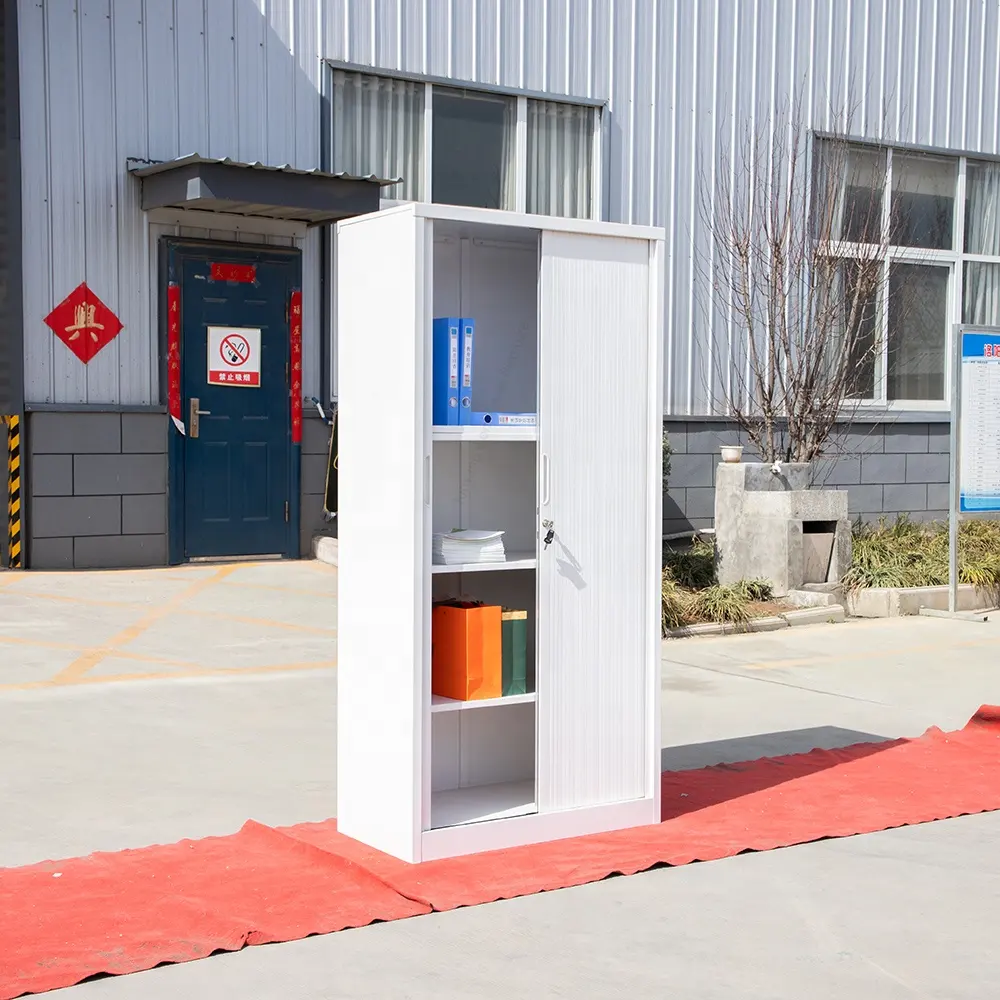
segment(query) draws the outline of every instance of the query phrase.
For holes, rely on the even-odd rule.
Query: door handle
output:
[[[211,415],[211,411],[199,409],[200,399],[197,397],[191,397],[189,403],[189,419],[188,436],[192,438],[199,438],[200,430],[200,415]]]

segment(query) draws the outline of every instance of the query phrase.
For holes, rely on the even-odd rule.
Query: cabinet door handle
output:
[[[424,459],[423,494],[424,504],[429,506],[431,502],[431,455],[426,455]]]
[[[549,489],[550,467],[549,456],[543,452],[541,459],[541,494],[540,501],[542,506],[547,506],[550,501]]]

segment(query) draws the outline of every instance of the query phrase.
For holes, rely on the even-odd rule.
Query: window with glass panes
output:
[[[332,72],[331,131],[332,171],[401,179],[384,190],[388,200],[419,200],[567,217],[600,218],[600,106],[562,100],[541,100],[513,93],[506,94],[335,68]]]
[[[950,329],[958,322],[1000,326],[1000,163],[969,157],[859,144],[847,146],[847,167],[837,209],[839,223],[830,234],[830,253],[845,260],[865,258],[878,243],[883,260],[882,290],[866,315],[866,343],[876,347],[860,353],[857,377],[858,396],[875,403],[917,407],[947,404]],[[815,150],[820,164],[827,153],[843,158],[843,141],[819,139]]]

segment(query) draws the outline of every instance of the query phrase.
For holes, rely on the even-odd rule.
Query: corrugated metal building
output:
[[[170,289],[192,267],[206,285],[197,305],[207,317],[228,294],[256,327],[265,323],[227,267],[272,266],[273,293],[301,293],[303,435],[285,455],[290,514],[265,551],[298,552],[320,525],[328,429],[310,416],[308,398],[335,399],[331,220],[391,198],[414,197],[665,226],[667,235],[665,408],[675,451],[666,530],[710,519],[714,457],[725,424],[713,416],[723,337],[704,320],[698,262],[711,253],[711,239],[698,207],[739,131],[779,120],[782,106],[800,101],[804,123],[818,132],[832,130],[850,105],[855,137],[877,142],[903,190],[901,164],[913,162],[914,189],[949,204],[955,223],[947,241],[893,250],[901,282],[927,280],[941,330],[918,329],[922,362],[883,360],[875,377],[864,451],[839,460],[827,481],[850,489],[853,513],[944,511],[947,473],[946,330],[968,310],[968,269],[1000,255],[989,233],[974,247],[961,238],[962,205],[991,181],[991,159],[1000,157],[1000,2],[987,0],[21,0],[5,7],[16,7],[21,184],[19,268],[11,260],[13,210],[1,213],[3,276],[20,272],[22,304],[9,289],[0,306],[18,310],[0,338],[0,383],[8,410],[26,410],[28,564],[35,567],[146,565],[213,553],[210,540],[222,514],[205,505],[213,468],[184,470],[184,444],[170,419]],[[5,358],[23,331],[23,380],[5,373]],[[453,167],[463,143],[475,145],[465,174]],[[244,516],[278,494],[246,496]],[[295,169],[266,172],[210,160]],[[905,150],[937,153],[925,167]],[[186,397],[180,423],[191,424]],[[197,519],[200,537],[184,534]]]

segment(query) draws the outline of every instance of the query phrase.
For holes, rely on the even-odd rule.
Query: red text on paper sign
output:
[[[181,382],[180,359],[180,287],[175,283],[171,283],[168,287],[168,412],[177,427],[183,433],[183,423],[181,417]]]
[[[47,315],[44,321],[58,338],[73,352],[82,363],[86,364],[119,334],[123,326],[117,317],[89,288],[84,281]]]
[[[291,439],[293,443],[301,443],[302,435],[302,294],[300,290],[296,290],[291,293],[290,310],[290,362],[291,376],[289,389],[290,398]]]

